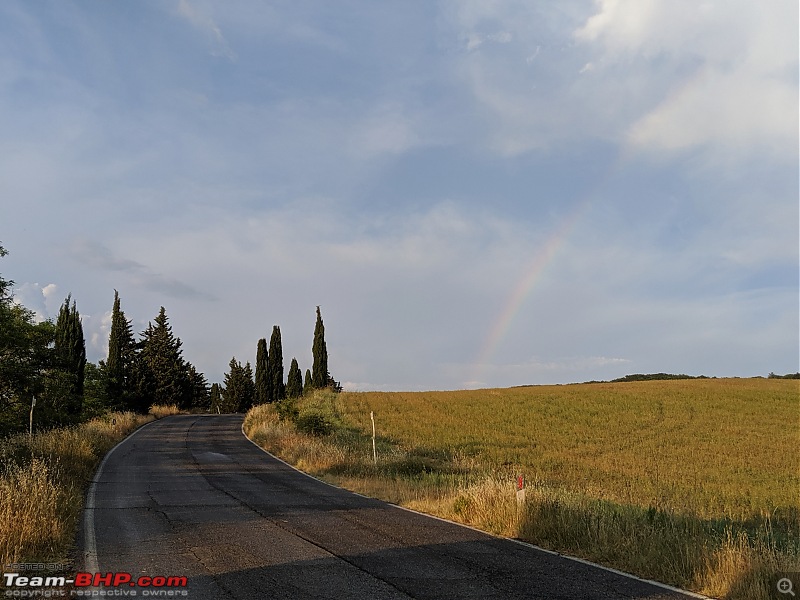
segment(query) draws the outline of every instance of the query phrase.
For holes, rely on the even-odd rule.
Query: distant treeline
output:
[[[656,373],[650,374],[632,374],[619,378],[608,381],[602,381],[596,380],[584,382],[587,383],[610,383],[644,381],[667,380],[713,379],[717,377],[709,377],[704,375],[694,376],[683,374]],[[780,375],[770,372],[767,378],[772,379],[800,379],[800,373]]]
[[[771,372],[768,376],[769,379],[800,379],[800,372],[787,374],[783,375],[778,375]]]
[[[710,378],[704,375],[696,376],[692,376],[683,374],[655,373],[653,374],[635,374],[627,375],[623,377],[611,380],[611,382],[625,382],[640,381],[663,380],[674,380],[697,379],[706,379]]]

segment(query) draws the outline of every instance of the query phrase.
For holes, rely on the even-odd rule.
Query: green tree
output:
[[[190,407],[205,408],[209,406],[210,396],[209,386],[206,378],[203,373],[198,372],[192,364],[187,362],[187,373],[191,394]]]
[[[82,419],[90,419],[102,415],[109,406],[109,402],[107,394],[107,383],[106,364],[101,360],[97,366],[91,362],[87,362],[85,368],[83,413]]]
[[[245,367],[233,357],[229,364],[229,370],[224,377],[224,384],[222,410],[229,412],[245,411],[253,404],[255,389],[254,383],[252,377],[252,370],[248,361]]]
[[[328,367],[328,357],[324,334],[325,332],[319,306],[316,307],[316,322],[312,350],[313,359],[312,382],[313,387],[319,389],[327,387],[329,378]]]
[[[212,383],[210,391],[210,412],[214,413],[221,412],[222,408],[222,396],[220,386],[218,383]]]
[[[142,394],[149,404],[174,404],[186,410],[192,406],[192,388],[187,365],[182,356],[182,341],[174,335],[163,305],[155,321],[155,325],[149,323],[147,329],[143,332],[140,344],[138,393]]]
[[[70,307],[71,295],[69,295],[61,307],[56,323],[54,346],[54,364],[55,368],[63,371],[65,387],[60,390],[66,393],[63,403],[64,419],[69,420],[76,420],[82,409],[86,359],[85,341],[79,313],[73,300]]]
[[[51,321],[36,323],[34,312],[15,302],[12,293],[14,282],[0,277],[0,433],[9,433],[27,427],[31,401],[35,394],[39,399],[44,391],[44,375],[51,369],[53,362],[52,344],[55,336],[55,327]],[[8,254],[4,247],[0,243],[0,258]],[[41,424],[40,411],[37,411],[36,422]]]
[[[303,395],[308,394],[313,388],[313,384],[312,375],[310,369],[307,369],[305,375],[304,383],[303,388]]]
[[[271,401],[275,402],[283,400],[286,396],[285,386],[283,377],[284,373],[281,336],[280,327],[275,325],[271,336],[268,359],[268,369],[271,379]]]
[[[303,387],[302,376],[296,358],[292,358],[287,380],[286,389],[286,396],[289,398],[296,398],[301,396],[303,392]]]
[[[271,401],[271,378],[269,370],[269,360],[266,341],[266,338],[260,338],[257,344],[257,352],[255,368],[255,404],[262,404]]]
[[[246,362],[242,373],[244,394],[238,407],[238,412],[247,412],[254,405],[255,399],[256,389],[253,377],[253,371],[249,362]]]
[[[105,364],[105,377],[106,395],[109,401],[114,407],[132,410],[141,410],[140,402],[135,393],[133,382],[136,357],[136,344],[132,330],[131,322],[126,318],[120,306],[119,293],[115,289],[108,346],[108,354]]]

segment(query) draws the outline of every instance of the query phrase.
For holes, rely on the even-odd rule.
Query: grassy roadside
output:
[[[742,489],[740,467],[727,470],[725,460],[742,462],[737,453],[758,454],[756,444],[771,446],[754,425],[753,447],[732,448],[729,429],[736,419],[726,413],[721,425],[716,402],[724,397],[723,409],[739,413],[753,401],[779,411],[782,402],[796,412],[796,386],[758,383],[752,394],[748,382],[720,382],[688,386],[684,383],[585,389],[483,391],[480,400],[491,414],[465,413],[478,393],[455,396],[450,393],[402,395],[318,393],[297,403],[295,418],[282,420],[273,406],[255,407],[245,418],[245,431],[255,442],[307,472],[348,489],[586,559],[711,596],[734,599],[767,599],[775,572],[800,570],[799,512],[796,491],[776,489],[768,483],[774,472],[755,474],[756,463],[746,463],[745,480],[768,482]],[[696,467],[712,469],[680,481],[680,465],[689,461],[661,438],[650,440],[637,422],[637,445],[654,451],[606,451],[607,474],[597,456],[600,450],[569,446],[569,439],[585,437],[582,427],[603,438],[590,416],[597,407],[577,404],[577,394],[611,395],[621,413],[603,417],[622,422],[628,413],[659,422],[652,435],[679,438],[681,427],[689,430],[683,444],[697,444],[686,451],[709,453],[711,458]],[[548,394],[546,408],[554,414],[564,408],[570,428],[559,434],[559,419],[536,410],[538,437],[568,455],[572,451],[574,468],[537,452],[538,465],[561,464],[552,473],[526,465],[522,442],[502,438],[493,419],[505,412],[508,422],[518,422],[521,412],[514,408],[515,394]],[[368,409],[375,406],[380,424],[390,423],[394,438],[378,438],[378,463],[373,463]],[[525,504],[517,505],[514,478],[522,468],[528,475]],[[651,394],[655,409],[646,410],[624,394]],[[694,425],[669,421],[684,403]],[[594,485],[580,463],[589,462],[603,485]],[[797,466],[796,450],[789,439],[789,462]],[[498,460],[501,448],[517,460]],[[439,420],[444,430],[431,432],[430,423]],[[771,454],[765,456],[775,470],[782,468]],[[785,452],[778,439],[771,450],[777,454]],[[443,405],[442,413],[432,418],[437,401]],[[476,431],[465,436],[466,423]],[[674,407],[669,394],[678,398]],[[481,451],[477,439],[488,448]]]
[[[154,406],[148,416],[129,413],[110,413],[74,427],[63,428],[37,433],[30,437],[26,434],[17,434],[0,440],[0,559],[2,564],[17,563],[65,564],[69,562],[69,552],[74,540],[87,486],[101,459],[112,447],[144,423],[179,412],[176,407]]]

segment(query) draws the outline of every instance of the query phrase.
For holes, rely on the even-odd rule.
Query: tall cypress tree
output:
[[[303,390],[303,394],[307,394],[313,390],[313,384],[312,377],[310,369],[307,369],[305,375]]]
[[[221,404],[222,402],[220,386],[218,383],[213,383],[211,387],[210,394],[210,412],[215,413],[219,410],[221,411],[222,407]]]
[[[244,393],[241,374],[242,366],[233,356],[229,364],[229,370],[224,376],[224,387],[222,391],[223,402],[221,410],[225,412],[234,412],[236,411]]]
[[[70,306],[71,295],[68,295],[60,309],[56,324],[54,352],[56,367],[64,373],[66,378],[67,394],[64,404],[64,410],[68,418],[73,418],[80,414],[82,407],[86,358],[85,343],[81,321],[74,300]]]
[[[312,348],[313,360],[312,383],[313,387],[319,389],[327,387],[329,378],[328,369],[328,357],[324,335],[324,325],[322,320],[319,306],[316,307],[316,323]]]
[[[260,338],[257,344],[257,352],[255,368],[255,404],[262,404],[271,401],[271,378],[269,370],[267,344],[265,338]]]
[[[296,398],[301,396],[303,392],[303,387],[302,376],[296,358],[292,358],[291,365],[288,374],[286,388],[286,394],[288,398]]]
[[[271,336],[268,360],[268,368],[271,378],[271,401],[282,401],[285,397],[285,386],[283,378],[284,370],[283,364],[281,334],[279,326],[275,325]]]
[[[115,289],[111,326],[108,345],[108,356],[105,364],[106,382],[106,391],[109,401],[118,407],[138,410],[132,383],[136,346],[130,321],[126,320],[125,313],[121,310],[119,294]]]
[[[252,368],[249,362],[247,362],[242,370],[242,381],[243,393],[238,408],[238,412],[247,412],[254,404],[256,390],[253,378],[253,373]]]

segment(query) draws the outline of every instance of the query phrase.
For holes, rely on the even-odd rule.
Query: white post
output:
[[[375,432],[375,424],[374,413],[372,410],[370,414],[372,423],[372,436],[373,456],[375,465],[377,465],[376,443],[375,438],[376,433]]]
[[[29,437],[33,437],[32,436],[33,414],[35,405],[36,405],[36,401],[35,397],[36,396],[32,397],[32,402],[30,411],[29,422]]]
[[[517,489],[516,496],[518,505],[522,506],[525,502],[525,491],[524,476],[520,474],[517,478]]]

